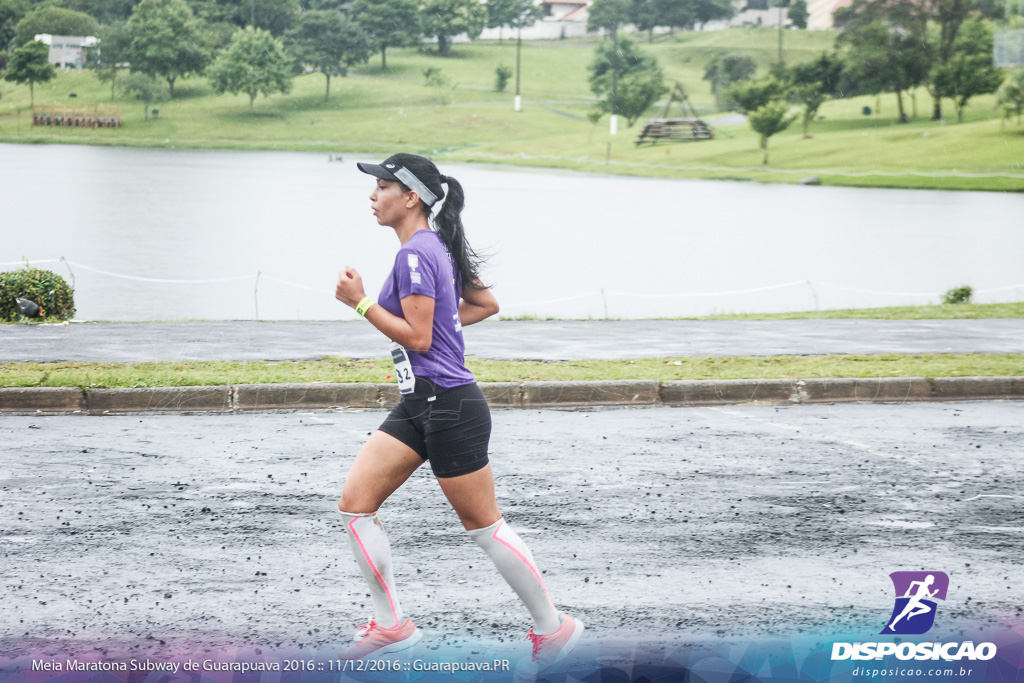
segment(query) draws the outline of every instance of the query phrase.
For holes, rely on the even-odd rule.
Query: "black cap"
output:
[[[442,176],[433,162],[422,156],[405,153],[399,153],[389,157],[380,164],[364,163],[357,163],[357,167],[360,171],[381,179],[400,182],[411,190],[416,191],[422,201],[428,206],[432,206],[443,198],[445,194],[441,186]]]

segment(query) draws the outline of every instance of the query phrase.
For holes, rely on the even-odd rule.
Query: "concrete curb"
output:
[[[623,380],[576,382],[503,382],[479,384],[493,409],[649,406],[705,406],[747,404],[786,405],[845,402],[894,403],[925,401],[1003,400],[1024,400],[1024,377],[965,377],[957,378],[856,378],[757,380],[685,380],[660,383],[654,380]],[[52,414],[223,413],[342,409],[390,409],[400,398],[395,384],[311,383],[307,384],[264,384],[221,386],[90,389],[51,387],[0,388],[0,414]]]
[[[201,386],[199,387],[165,387],[143,388],[91,389],[85,391],[86,410],[91,415],[146,413],[154,412],[191,413],[198,412],[209,413],[232,412],[231,392],[228,386]]]

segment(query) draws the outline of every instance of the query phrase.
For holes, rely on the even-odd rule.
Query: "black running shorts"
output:
[[[491,420],[488,404],[476,382],[452,388],[442,388],[423,378],[416,378],[415,392],[405,395],[378,429],[402,441],[429,463],[435,476],[439,478],[449,478],[471,473],[487,465]]]

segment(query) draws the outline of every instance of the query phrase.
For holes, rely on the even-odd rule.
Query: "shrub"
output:
[[[952,304],[971,303],[973,292],[972,286],[964,285],[959,287],[948,290],[942,297],[943,304]]]
[[[440,68],[434,67],[428,67],[422,71],[427,86],[436,88],[440,102],[445,105],[451,104],[455,98],[455,91],[458,87],[458,84],[453,84]]]
[[[495,91],[500,92],[504,92],[510,79],[513,74],[513,70],[509,67],[504,65],[498,65],[495,70],[496,79],[495,82]]]
[[[61,276],[49,271],[36,268],[26,267],[20,270],[0,273],[0,321],[17,321],[23,319],[14,298],[20,297],[32,300],[42,308],[41,318],[66,320],[74,316],[75,310],[72,289]]]

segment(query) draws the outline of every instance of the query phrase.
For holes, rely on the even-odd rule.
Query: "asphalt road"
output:
[[[598,411],[496,411],[492,456],[503,514],[532,548],[556,603],[588,624],[581,657],[625,636],[670,645],[703,639],[770,638],[817,630],[874,638],[892,611],[892,570],[941,570],[950,575],[950,592],[937,621],[945,630],[967,622],[983,625],[1021,619],[1020,565],[1024,560],[1024,422],[1020,402],[889,405],[614,409]],[[0,417],[0,657],[70,655],[166,657],[206,647],[335,652],[369,613],[369,602],[334,508],[346,470],[362,442],[384,415],[370,411],[232,415],[101,417]],[[485,557],[462,530],[425,467],[381,509],[393,545],[403,606],[427,635],[421,648],[462,647],[478,652],[481,642],[525,654],[528,616]]]
[[[467,355],[485,358],[555,360],[594,358],[615,359],[640,357],[884,353],[1004,353],[1024,351],[1024,319],[942,320],[864,320],[820,319],[776,321],[677,320],[575,321],[489,321],[465,328]],[[386,356],[386,339],[365,321],[333,322],[206,322],[90,323],[63,325],[0,325],[0,361],[75,361],[134,362],[202,360],[294,360],[336,356],[366,358]]]

